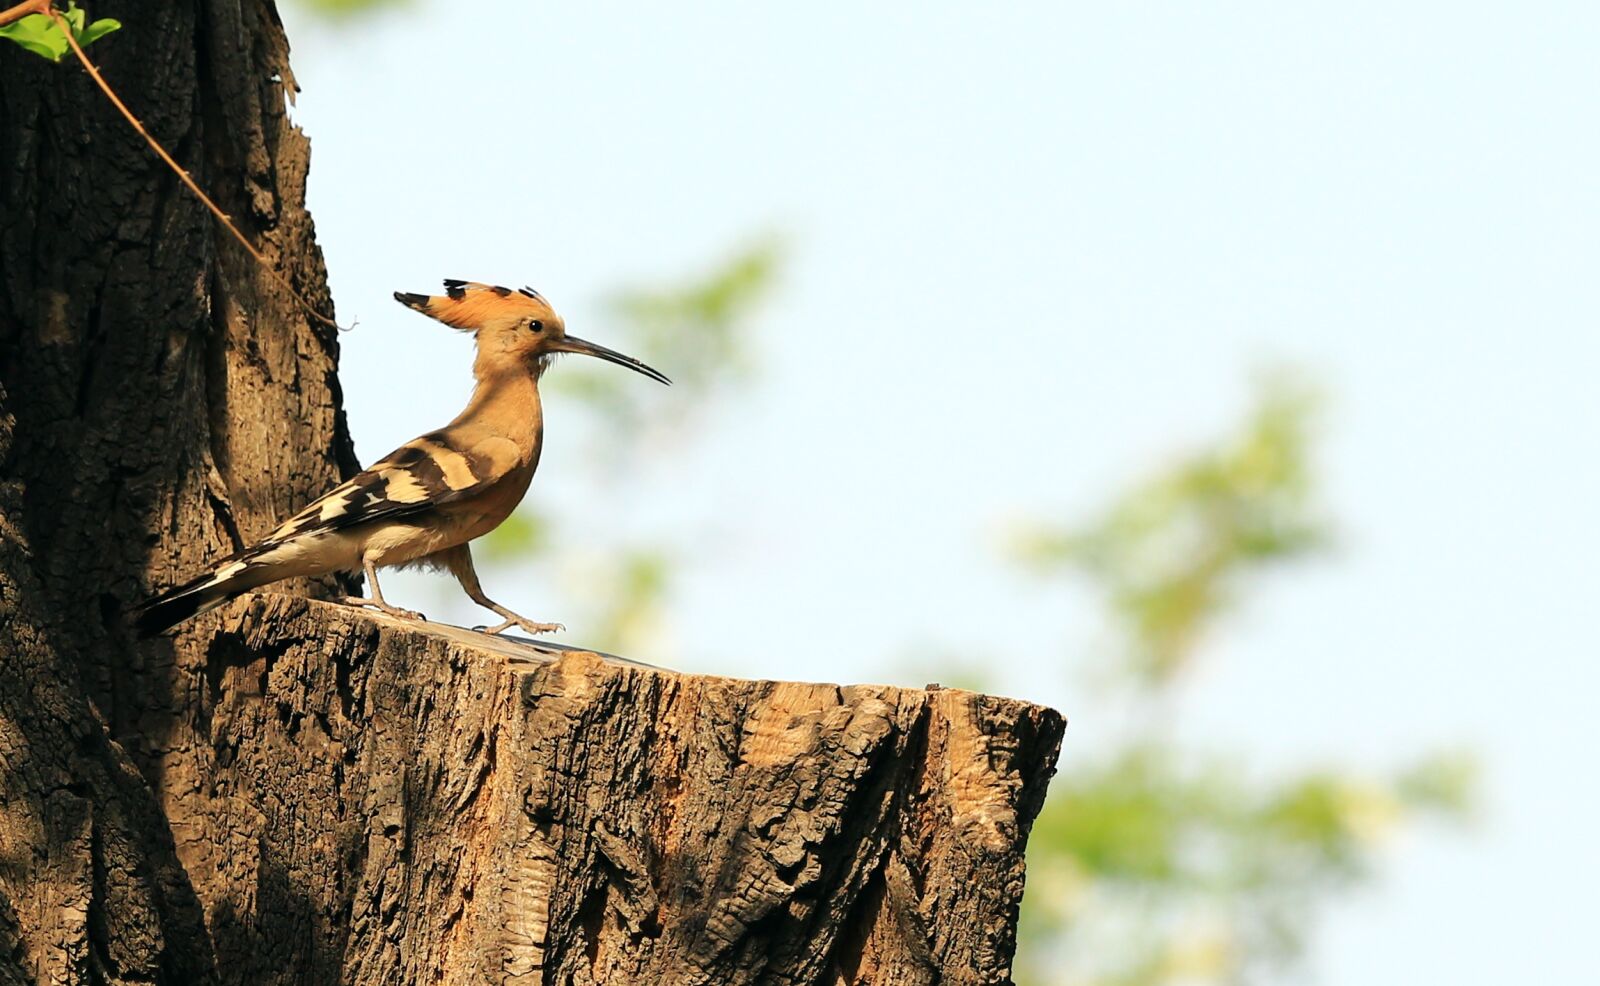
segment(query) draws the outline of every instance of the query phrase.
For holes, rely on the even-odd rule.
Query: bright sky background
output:
[[[1600,397],[1595,272],[1600,256],[1599,4],[1458,2],[966,5],[572,4],[426,4],[358,28],[330,28],[286,9],[302,96],[295,116],[314,138],[311,200],[342,320],[361,319],[345,340],[345,401],[363,462],[454,416],[469,389],[467,342],[393,304],[391,290],[431,290],[444,275],[536,286],[564,312],[574,333],[605,342],[602,301],[613,288],[692,276],[757,232],[781,230],[791,244],[783,285],[760,325],[761,379],[722,402],[699,441],[656,453],[643,478],[594,506],[632,529],[710,531],[675,600],[672,653],[635,655],[691,669],[804,680],[929,679],[907,656],[926,646],[992,658],[1007,691],[1062,707],[1072,719],[1062,757],[1089,756],[1105,728],[1065,668],[1090,651],[1093,607],[1069,585],[1039,586],[1010,574],[997,553],[1001,530],[1018,516],[1075,519],[1170,454],[1228,431],[1244,410],[1251,368],[1278,360],[1306,366],[1331,394],[1321,448],[1326,499],[1344,534],[1339,556],[1262,585],[1190,688],[1181,729],[1206,743],[1253,752],[1262,768],[1333,758],[1381,769],[1435,745],[1473,745],[1486,761],[1489,804],[1474,832],[1403,838],[1381,885],[1340,904],[1318,938],[1313,969],[1326,984],[1600,982],[1593,936],[1600,822],[1593,756],[1600,747],[1600,633],[1596,632]],[[559,475],[584,453],[552,398],[543,470],[531,496],[563,496]],[[536,587],[557,573],[501,573],[488,590],[533,618],[556,619]]]

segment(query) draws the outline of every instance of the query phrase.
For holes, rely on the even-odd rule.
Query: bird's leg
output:
[[[363,569],[371,589],[372,598],[354,597],[344,597],[339,601],[352,606],[363,608],[371,607],[401,619],[420,621],[425,621],[426,617],[422,613],[391,606],[385,602],[378,582],[374,563],[369,560],[363,560]]]
[[[443,559],[470,598],[479,605],[494,612],[503,618],[503,622],[485,631],[490,634],[498,634],[514,626],[534,634],[546,633],[564,630],[564,626],[557,623],[543,623],[530,620],[489,599],[482,589],[475,571],[468,546],[461,544],[449,550]]]

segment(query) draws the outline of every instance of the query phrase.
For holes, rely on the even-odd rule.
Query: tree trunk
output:
[[[0,961],[41,982],[208,982],[241,943],[216,934],[215,921],[235,890],[215,855],[213,753],[201,707],[208,657],[193,635],[137,646],[122,624],[127,605],[237,547],[350,472],[355,464],[340,410],[335,332],[309,320],[288,295],[214,224],[70,58],[58,66],[0,42]],[[268,0],[206,0],[178,5],[99,0],[92,13],[119,18],[125,27],[90,49],[104,74],[148,127],[313,304],[331,312],[322,263],[303,204],[309,146],[285,116],[285,91],[293,85],[281,26]]]
[[[1027,827],[1042,798],[1062,724],[1050,711],[961,692],[790,685],[685,677],[572,653],[557,661],[468,632],[406,629],[388,620],[281,596],[252,596],[164,641],[136,643],[122,622],[128,605],[258,536],[355,468],[336,383],[337,340],[225,236],[76,68],[0,46],[0,983],[399,983],[419,981],[888,983],[995,982],[1007,977]],[[125,25],[91,50],[111,84],[305,297],[331,314],[322,263],[302,201],[310,149],[284,113],[292,82],[282,30],[270,0],[206,0],[172,5],[103,0],[91,11]]]

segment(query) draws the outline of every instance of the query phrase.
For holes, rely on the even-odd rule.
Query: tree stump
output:
[[[1053,710],[960,690],[749,681],[678,673],[570,648],[524,643],[287,596],[259,594],[221,610],[196,632],[208,652],[205,681],[192,684],[210,726],[212,817],[186,858],[226,875],[202,896],[219,952],[241,963],[222,978],[245,983],[984,983],[1008,982],[1028,828],[1042,801],[1065,723]]]

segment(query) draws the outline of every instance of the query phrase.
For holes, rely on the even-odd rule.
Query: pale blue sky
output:
[[[1403,840],[1383,883],[1337,907],[1318,938],[1313,968],[1327,984],[1600,982],[1591,933],[1600,813],[1590,757],[1600,745],[1595,508],[1600,499],[1597,311],[1600,5],[1573,3],[878,5],[523,5],[490,1],[472,10],[430,3],[359,29],[330,30],[288,10],[302,95],[296,116],[314,138],[310,199],[344,321],[346,406],[364,462],[455,414],[468,388],[466,343],[388,300],[451,276],[538,286],[563,310],[574,333],[604,339],[601,300],[612,287],[691,273],[756,231],[782,229],[792,245],[783,285],[760,325],[760,383],[722,402],[702,441],[654,454],[641,480],[592,504],[596,530],[619,515],[632,531],[710,531],[674,603],[671,654],[651,655],[696,670],[803,679],[919,678],[902,661],[919,644],[994,656],[1007,691],[1062,707],[1073,719],[1062,757],[1091,756],[1101,735],[1093,702],[1062,670],[1093,642],[1090,601],[1012,576],[997,558],[998,531],[1019,515],[1074,518],[1169,453],[1208,440],[1238,420],[1252,366],[1287,360],[1311,369],[1331,394],[1321,455],[1327,500],[1344,533],[1340,555],[1264,587],[1216,645],[1185,701],[1185,733],[1248,751],[1263,768],[1333,757],[1379,768],[1436,744],[1474,744],[1488,768],[1488,805],[1475,833]],[[559,477],[582,439],[549,401],[546,455],[532,497],[572,498]],[[559,619],[534,573],[489,590],[535,618]]]

